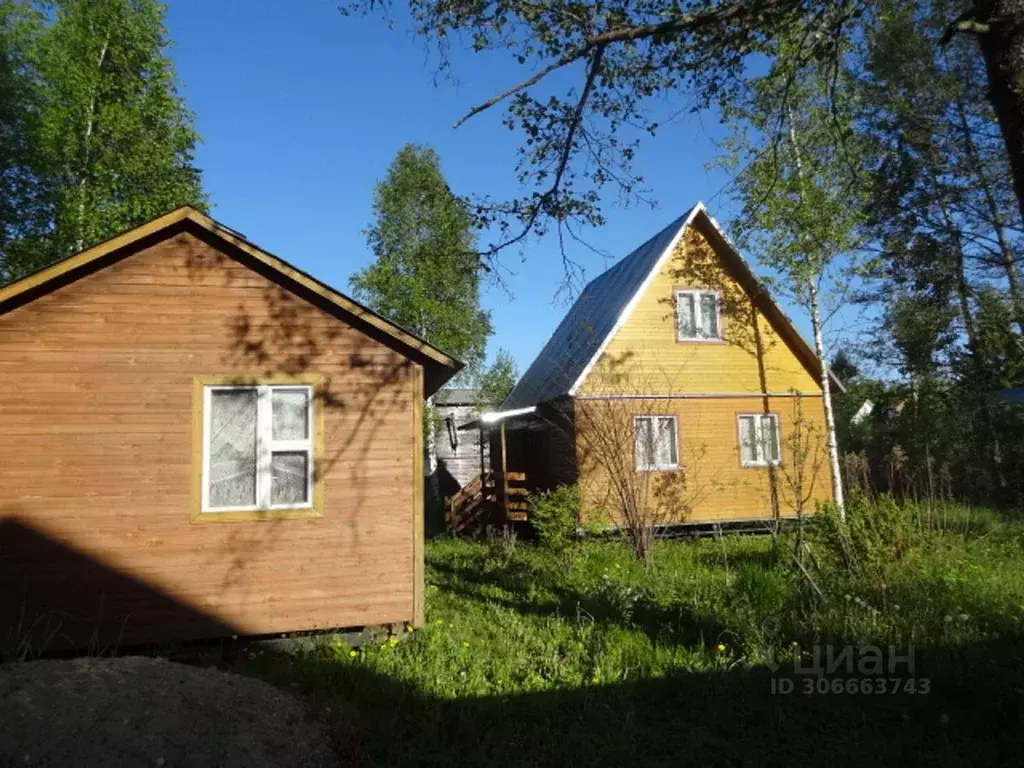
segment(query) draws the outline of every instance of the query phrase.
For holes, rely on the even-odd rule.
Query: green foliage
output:
[[[4,221],[6,244],[2,242],[0,278],[12,279],[45,263],[103,240],[183,204],[206,207],[199,170],[193,164],[198,135],[193,125],[194,117],[178,94],[174,70],[166,51],[169,43],[164,22],[165,7],[152,0],[59,0],[39,5],[45,12],[35,12],[35,4],[4,2],[1,14],[8,44],[13,30],[15,65],[15,133],[0,133],[1,153],[17,152],[21,178],[31,180],[31,191],[17,190],[15,225]]]
[[[825,548],[844,569],[870,571],[904,558],[920,538],[919,522],[913,519],[910,506],[898,503],[890,494],[884,494],[874,501],[869,500],[863,493],[854,491],[849,501],[846,522],[841,521],[833,508],[826,507],[819,521],[820,538]]]
[[[478,391],[478,401],[480,409],[489,409],[499,407],[511,392],[514,387],[519,375],[516,363],[510,352],[504,349],[499,349],[494,362],[489,369],[481,374],[477,383]]]
[[[794,0],[752,3],[613,0],[600,3],[521,3],[510,0],[482,3],[471,0],[409,0],[410,21],[416,33],[446,51],[452,40],[465,39],[475,52],[510,56],[524,69],[523,83],[470,112],[471,116],[501,102],[508,107],[504,124],[522,135],[515,175],[527,193],[509,201],[480,200],[475,212],[482,227],[492,226],[502,237],[490,252],[520,242],[525,235],[558,226],[561,234],[573,233],[575,224],[603,224],[600,190],[610,184],[623,196],[640,196],[644,179],[632,168],[641,136],[657,134],[662,116],[659,100],[685,101],[695,109],[715,105],[728,108],[749,71],[751,58],[830,61],[837,31],[854,35],[860,28],[862,3],[832,3],[804,3]],[[379,13],[382,4],[373,0],[351,0],[342,7],[344,12]],[[577,81],[552,89],[544,77],[557,72],[576,72]],[[785,38],[800,42],[782,51],[776,41]]]
[[[31,7],[11,0],[0,0],[0,285],[33,269],[39,256],[25,245],[25,237],[31,233],[42,231],[46,223],[43,195],[45,188],[37,176],[37,169],[33,159],[32,137],[37,135],[41,96],[32,65],[32,57],[42,26],[41,18]]]
[[[336,641],[308,656],[282,658],[260,651],[241,662],[241,669],[306,693],[315,712],[334,730],[343,757],[358,764],[628,763],[642,744],[644,761],[676,765],[681,744],[689,735],[688,758],[711,764],[827,764],[842,753],[852,765],[896,764],[912,753],[918,761],[940,764],[998,764],[1006,754],[1019,754],[1021,736],[1015,717],[1005,715],[1024,683],[1018,656],[1024,633],[1024,556],[1019,544],[1024,527],[989,511],[949,507],[935,512],[947,524],[921,530],[901,557],[862,572],[808,562],[825,598],[806,590],[803,573],[773,556],[771,538],[752,536],[665,542],[655,549],[650,567],[637,561],[627,541],[584,540],[569,558],[523,543],[496,558],[490,545],[447,539],[427,544],[427,622],[425,628],[355,649]],[[917,676],[931,679],[929,696],[771,696],[769,661],[790,670],[793,642],[808,654],[813,643],[915,646]],[[874,515],[851,498],[851,517]],[[813,540],[812,550],[825,561],[821,542]],[[743,712],[744,728],[736,728],[736,712]]]
[[[489,313],[480,307],[480,262],[475,247],[472,219],[464,203],[451,192],[441,172],[439,158],[434,150],[410,144],[400,149],[384,180],[376,186],[374,201],[375,223],[366,234],[376,261],[349,279],[357,297],[376,311],[467,364],[462,376],[472,378],[482,362],[487,339],[492,331]]]
[[[538,539],[542,546],[551,551],[564,553],[577,539],[577,528],[580,516],[580,491],[578,485],[558,486],[554,489],[533,494],[529,498],[529,518],[538,535]]]

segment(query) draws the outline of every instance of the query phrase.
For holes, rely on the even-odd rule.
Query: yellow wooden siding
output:
[[[634,393],[678,394],[701,393],[781,393],[795,390],[806,393],[821,393],[820,385],[760,313],[755,311],[749,296],[723,266],[720,257],[700,232],[691,227],[684,234],[671,257],[648,285],[624,325],[615,334],[597,364],[583,382],[577,394]],[[677,341],[675,297],[676,288],[707,288],[720,292],[722,341]]]
[[[604,400],[576,400],[577,456],[584,523],[602,519],[615,524],[622,524],[621,506],[617,486],[646,500],[657,524],[688,523],[772,518],[771,469],[741,467],[737,419],[739,414],[765,413],[765,398],[755,396],[747,398]],[[818,502],[831,498],[821,397],[768,397],[767,410],[778,415],[782,454],[782,464],[774,470],[780,514],[785,517],[796,515],[797,488],[804,488],[805,512],[813,511]],[[677,419],[681,468],[675,471],[643,473],[635,472],[632,419],[640,415],[674,415]],[[644,475],[652,482],[644,485]]]

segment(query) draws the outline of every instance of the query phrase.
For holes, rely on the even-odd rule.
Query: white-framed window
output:
[[[738,421],[741,466],[746,467],[760,467],[776,465],[780,463],[780,444],[778,418],[775,414],[739,414]]]
[[[638,471],[672,470],[679,468],[678,433],[676,416],[636,416],[634,420],[635,450],[635,466]]]
[[[289,384],[285,385],[211,385],[203,387],[202,494],[202,512],[207,513],[310,508],[313,504],[314,468],[313,413],[314,403],[313,386]]]
[[[718,291],[693,289],[676,289],[677,340],[721,340],[720,297]]]

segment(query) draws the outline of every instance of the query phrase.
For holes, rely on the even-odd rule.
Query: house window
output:
[[[314,386],[307,384],[218,384],[202,384],[201,493],[201,515],[212,517],[234,513],[268,513],[312,509],[314,505],[315,423]]]
[[[774,466],[780,462],[780,445],[778,419],[775,414],[742,414],[738,418],[741,466],[748,467]]]
[[[635,437],[635,462],[637,471],[649,471],[678,469],[679,464],[677,424],[675,416],[641,416],[634,419]]]
[[[714,291],[690,290],[676,290],[677,334],[678,340],[721,340],[721,328],[719,302],[719,294]]]

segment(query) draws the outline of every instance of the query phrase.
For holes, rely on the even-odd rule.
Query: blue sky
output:
[[[505,57],[488,57],[453,51],[455,82],[436,78],[436,58],[399,23],[391,31],[381,19],[343,17],[332,0],[299,0],[287,3],[270,0],[172,0],[166,20],[174,45],[171,52],[188,106],[196,112],[203,141],[197,159],[213,202],[213,215],[253,241],[346,293],[349,276],[371,260],[363,232],[371,221],[372,190],[403,143],[418,142],[438,150],[448,181],[457,192],[509,196],[518,193],[513,171],[518,136],[501,125],[502,110],[486,112],[455,131],[451,124],[471,106],[530,74]],[[653,106],[666,114],[683,113],[642,145],[637,165],[658,207],[619,204],[609,189],[606,227],[586,233],[588,240],[619,259],[701,198],[721,221],[728,221],[730,208],[721,191],[730,178],[721,171],[705,169],[721,131],[714,114],[689,114],[685,93],[675,102]],[[567,308],[555,296],[564,271],[556,242],[533,239],[522,252],[509,252],[503,257],[505,289],[488,285],[483,298],[495,325],[489,357],[501,346],[512,351],[522,371],[531,362]],[[571,252],[592,278],[611,264],[579,246]],[[797,311],[790,312],[807,337],[807,325]]]

